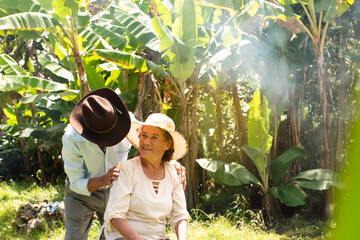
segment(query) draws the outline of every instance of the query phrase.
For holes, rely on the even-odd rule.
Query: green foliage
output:
[[[221,161],[202,159],[196,159],[200,166],[210,172],[210,177],[217,182],[231,186],[236,186],[253,183],[257,184],[261,186],[265,195],[270,193],[275,197],[281,200],[285,205],[294,207],[306,204],[305,199],[308,195],[299,187],[321,190],[327,189],[331,186],[339,186],[336,175],[332,170],[318,169],[310,170],[302,173],[292,178],[292,182],[283,185],[278,182],[290,168],[291,164],[303,154],[302,149],[298,147],[291,148],[284,152],[278,157],[271,161],[269,155],[272,143],[272,138],[269,132],[270,111],[267,107],[267,101],[265,97],[260,95],[260,91],[254,92],[254,98],[250,105],[248,124],[248,144],[244,145],[242,148],[255,164],[262,180],[257,180],[248,170],[241,165],[236,163],[225,163]],[[270,188],[270,180],[272,180],[274,185]],[[302,179],[307,181],[300,181]]]
[[[43,57],[39,57],[39,61],[41,65],[42,65],[48,70],[57,76],[60,77],[67,79],[69,81],[73,81],[74,79],[72,73],[62,66],[47,59]],[[64,90],[63,88],[62,90]]]
[[[21,180],[26,176],[26,174],[25,170],[21,168],[18,167],[22,165],[23,157],[21,153],[21,150],[19,142],[7,139],[4,135],[0,140],[0,172],[1,180],[7,180],[12,179],[16,181]]]
[[[177,0],[174,2],[175,18],[173,25],[172,32],[177,38],[181,40],[189,51],[184,51],[175,44],[172,47],[171,51],[166,52],[169,58],[170,66],[170,70],[173,76],[177,78],[180,82],[185,81],[190,77],[193,72],[195,68],[195,48],[197,40],[197,19],[196,19],[194,2],[190,0]]]
[[[2,7],[8,8],[11,9],[17,9],[23,12],[37,12],[46,13],[45,9],[37,2],[33,0],[24,1],[18,0],[3,0],[1,3]]]
[[[306,171],[305,171],[292,178],[292,180],[298,180],[303,179],[308,181],[295,181],[298,185],[299,187],[311,189],[316,190],[324,190],[329,189],[330,186],[333,186],[342,188],[343,186],[338,180],[338,174],[337,174],[332,171],[328,169],[314,169]]]
[[[333,232],[331,228],[329,228],[329,222],[325,222],[314,218],[313,212],[308,210],[304,210],[306,211],[301,211],[296,213],[293,217],[281,219],[278,223],[278,226],[276,232],[281,235],[285,235],[291,239],[331,239],[331,236],[333,236]]]
[[[11,57],[6,54],[0,54],[0,65],[2,68],[5,74],[10,75],[27,75],[28,73],[15,62]]]
[[[217,180],[217,182],[231,186],[238,186],[244,184],[251,184],[249,183],[259,184],[258,180],[254,177],[252,173],[245,168],[239,164],[235,163],[225,163],[221,161],[204,159],[198,159],[196,160],[199,165],[210,172],[210,177]]]
[[[53,28],[58,25],[58,22],[54,18],[47,14],[41,13],[23,12],[25,13],[20,13],[0,18],[0,30],[6,30],[25,29],[29,30],[30,29],[40,29]]]
[[[302,149],[298,147],[294,147],[294,148],[289,149],[283,153],[278,157],[271,162],[270,169],[271,173],[271,177],[275,182],[279,181],[288,170],[293,162],[299,158],[302,154]]]
[[[43,79],[36,77],[27,76],[15,75],[7,75],[2,77],[9,82],[20,84],[22,86],[27,88],[31,88],[43,91],[63,91],[67,89],[65,85],[55,82]],[[14,89],[5,89],[8,90],[16,90]]]
[[[269,190],[272,195],[277,198],[281,200],[286,206],[293,207],[304,205],[306,204],[305,199],[307,196],[305,192],[296,185],[293,183],[292,183],[285,185],[280,185],[282,186],[272,188]]]
[[[114,16],[119,23],[124,27],[131,36],[137,39],[139,43],[151,49],[156,50],[159,48],[159,41],[156,36],[152,27],[151,26],[151,21],[150,17],[139,9],[135,3],[126,0],[120,5],[122,10],[117,9],[113,7]]]
[[[65,18],[70,15],[72,17],[76,17],[78,14],[81,6],[85,0],[55,0],[52,4],[55,10],[55,14],[59,17],[61,18]]]
[[[254,154],[251,156],[249,156],[253,161],[257,168],[260,175],[264,184],[267,182],[268,174],[268,168],[269,160],[267,156],[269,154],[272,143],[272,137],[269,133],[270,110],[268,107],[268,102],[266,98],[260,93],[260,89],[254,93],[253,99],[250,104],[250,108],[248,118],[248,146],[253,149],[257,150],[259,154]],[[264,186],[266,190],[268,186]]]
[[[164,77],[168,75],[162,68],[162,67],[149,60],[147,60],[134,54],[130,53],[126,53],[121,51],[113,50],[96,50],[95,53],[100,57],[101,57],[118,65],[125,69],[130,69],[135,71],[136,72],[138,71],[143,72],[152,71],[158,75]]]

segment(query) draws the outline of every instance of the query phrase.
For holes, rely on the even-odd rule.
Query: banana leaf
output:
[[[6,54],[0,54],[0,66],[3,70],[6,75],[29,75],[22,67],[18,65],[16,61],[8,55]]]
[[[48,133],[47,135],[46,130],[44,127],[38,125],[34,125],[30,123],[22,123],[17,125],[18,128],[22,130],[19,131],[19,137],[25,138],[30,137],[40,138],[44,138],[48,137]]]
[[[48,70],[57,76],[64,78],[70,81],[73,81],[74,79],[72,73],[63,67],[43,57],[39,57],[38,59],[41,65],[42,65]]]
[[[53,28],[59,25],[58,21],[50,15],[42,13],[26,12],[24,13],[19,13],[0,18],[0,30],[11,30],[22,29],[31,30],[29,29],[41,30],[49,28]]]
[[[158,16],[167,26],[172,27],[172,19],[175,18],[174,7],[170,1],[168,0],[155,0],[156,8],[159,14],[159,16]]]
[[[16,9],[20,10],[22,12],[35,12],[46,13],[46,10],[37,2],[33,0],[25,0],[27,1],[21,0],[2,0],[1,3],[1,8],[5,8]]]
[[[25,87],[29,87],[37,89],[43,91],[63,91],[67,89],[67,87],[63,84],[43,79],[36,77],[24,76],[8,75],[4,75],[3,78],[8,81],[18,84],[19,84]]]
[[[294,147],[287,150],[278,157],[271,162],[270,167],[271,178],[276,182],[280,180],[282,177],[288,170],[293,162],[297,159],[302,155],[302,149],[298,147]]]
[[[296,176],[291,179],[292,181],[296,180],[296,184],[300,187],[317,190],[325,190],[329,188],[331,186],[342,188],[342,184],[339,182],[338,178],[338,174],[328,169],[314,169],[302,172]]]
[[[136,71],[143,72],[151,71],[155,74],[163,77],[167,77],[168,75],[164,70],[162,67],[151,61],[143,58],[134,54],[122,52],[123,51],[112,50],[108,50],[104,49],[102,50],[98,49],[100,50],[95,50],[94,54],[99,56],[99,57],[103,58],[107,61],[112,62],[126,69],[132,69]]]
[[[280,200],[286,205],[292,207],[300,206],[306,204],[305,200],[307,196],[305,192],[295,184],[293,183],[289,183],[289,184],[278,187],[272,188],[269,190],[272,195]]]
[[[90,87],[90,89],[94,90],[99,89],[105,87],[105,81],[101,75],[95,70],[94,66],[89,65],[84,61],[83,63],[85,71],[86,71],[87,80]]]
[[[156,35],[151,26],[151,19],[148,15],[144,13],[138,8],[136,4],[128,1],[122,1],[121,7],[125,10],[114,9],[114,16],[117,21],[120,22],[123,27],[128,30],[129,33],[134,37],[139,40],[141,44],[155,51],[159,50],[159,44],[160,42]]]
[[[259,181],[255,178],[251,172],[241,165],[236,163],[227,163],[220,161],[207,159],[203,158],[204,159],[198,159],[196,160],[199,165],[210,173],[210,177],[214,179],[216,182],[224,184],[231,186],[237,186],[245,184],[251,184],[249,183],[259,184]]]
[[[52,4],[53,8],[54,6],[55,14],[60,17],[64,19],[69,16],[74,17],[75,17],[79,14],[80,8],[83,3],[86,0],[55,0]]]
[[[108,40],[108,42],[111,46],[115,47],[120,50],[124,49],[126,45],[127,41],[125,37],[125,33],[124,29],[114,25],[103,26],[95,25],[91,25],[91,27],[95,33],[102,37],[103,39]]]
[[[89,52],[93,51],[96,47],[101,38],[101,36],[100,36],[93,31],[93,29],[89,28],[81,28],[79,29],[78,30],[78,34],[82,41],[82,47],[88,52]]]

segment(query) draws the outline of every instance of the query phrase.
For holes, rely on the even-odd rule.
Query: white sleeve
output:
[[[110,190],[109,198],[105,212],[104,220],[106,228],[108,232],[115,232],[117,231],[111,224],[110,220],[114,218],[121,218],[126,219],[126,215],[128,211],[133,187],[132,186],[132,176],[133,170],[132,168],[133,164],[122,164],[120,167],[120,171],[118,180],[114,182]]]
[[[173,228],[174,230],[178,221],[184,219],[188,221],[190,220],[190,216],[187,210],[185,194],[179,178],[174,167],[171,168],[173,168],[172,175],[173,186],[174,186],[172,197],[173,197],[173,207],[172,211],[170,215],[170,221]]]

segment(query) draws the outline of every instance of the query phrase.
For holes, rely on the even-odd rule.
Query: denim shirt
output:
[[[64,164],[64,168],[70,182],[70,189],[79,194],[90,196],[91,192],[88,191],[87,185],[90,178],[99,177],[107,173],[108,169],[115,166],[117,162],[121,163],[126,161],[132,144],[125,138],[119,143],[106,149],[105,153],[95,144],[87,140],[75,131],[69,123],[62,138],[63,147],[62,150],[62,156]]]

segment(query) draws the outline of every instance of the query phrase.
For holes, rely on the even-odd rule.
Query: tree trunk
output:
[[[75,62],[77,66],[78,70],[78,73],[81,85],[80,88],[82,87],[84,91],[84,95],[86,95],[91,92],[90,91],[86,76],[86,75],[83,63],[79,52],[77,46],[73,48],[72,49],[74,54]],[[81,91],[80,92],[80,98],[82,98]]]
[[[146,96],[145,78],[144,74],[141,74],[139,78],[138,85],[137,83],[138,93],[138,101],[136,109],[134,113],[135,118],[140,121],[143,121],[143,112],[142,105],[145,100]]]
[[[28,157],[25,152],[25,148],[24,139],[21,137],[19,137],[21,149],[22,154],[23,158],[23,163],[26,170],[30,177],[32,175],[30,162]],[[20,118],[16,104],[16,102],[13,102],[13,106],[16,117],[18,124],[20,124],[21,123]],[[21,130],[21,128],[17,128],[19,129],[20,132]],[[14,101],[16,101],[15,99]]]
[[[233,100],[235,111],[236,125],[238,136],[238,141],[239,147],[243,146],[247,139],[246,127],[244,118],[242,110],[238,93],[236,82],[231,82],[231,89]],[[253,173],[257,173],[256,166],[243,150],[240,147],[240,153],[239,151],[240,159],[240,164]]]
[[[152,83],[152,87],[153,91],[152,95],[154,99],[156,106],[156,107],[155,111],[157,112],[164,113],[163,107],[163,103],[160,91],[160,87],[158,82],[156,79],[154,74],[150,73],[146,75],[148,76],[150,82]]]
[[[278,219],[279,216],[281,216],[281,211],[277,201],[271,194],[265,194],[265,196],[263,200],[264,212],[264,216],[265,220],[269,223],[274,223],[276,219]]]
[[[191,103],[190,116],[190,124],[189,128],[190,136],[190,144],[189,148],[190,158],[190,169],[189,169],[192,182],[189,184],[189,188],[191,188],[193,199],[192,198],[193,206],[190,208],[194,208],[197,207],[199,203],[198,194],[198,187],[197,168],[196,159],[197,159],[198,137],[197,129],[198,125],[197,126],[198,121],[197,116],[197,91],[196,86],[192,93]]]
[[[191,160],[189,152],[183,157],[183,162],[185,166],[186,170],[186,174],[187,184],[186,192],[187,206],[189,210],[195,206],[195,202],[193,201],[194,197],[194,194],[192,185],[194,184],[193,181],[191,171]],[[185,99],[180,97],[181,118],[182,116],[180,128],[180,132],[184,137],[188,142],[190,138],[190,135],[188,129],[188,122],[187,107],[185,103]]]
[[[217,94],[213,88],[209,85],[208,84],[208,88],[211,95],[215,103],[216,107],[216,119],[217,119],[216,123],[217,127],[216,126],[217,139],[220,153],[220,157],[224,162],[225,158],[225,157],[223,149],[222,124],[222,114],[221,101],[221,97],[217,95]]]
[[[347,73],[346,72],[344,54],[344,50],[343,52],[344,47],[343,38],[340,32],[340,36],[339,49],[340,47],[339,61],[340,67],[339,72],[340,79],[344,79],[341,82],[339,94],[339,106],[338,111],[339,115],[338,120],[338,134],[337,143],[336,158],[335,171],[338,172],[341,168],[343,164],[345,158],[344,155],[344,143],[346,136],[345,130],[343,126],[343,125],[345,118],[345,91],[349,88],[348,83],[349,85],[349,77]]]
[[[39,165],[41,172],[41,181],[43,186],[47,185],[47,179],[46,175],[45,168],[41,151],[40,144],[40,140],[38,139],[36,139],[37,147],[37,152]],[[29,103],[29,106],[32,113],[32,122],[35,127],[37,125],[35,117],[35,114],[34,103]]]
[[[51,175],[51,182],[52,184],[56,184],[58,176],[58,164],[60,161],[59,157],[60,153],[59,149],[61,149],[61,147],[57,147],[59,148],[56,148],[55,153],[53,153],[50,151],[46,151],[51,157],[53,165],[53,169],[54,168]]]
[[[214,99],[216,103],[216,110],[217,126],[218,144],[219,144],[220,156],[223,161],[225,161],[225,157],[223,147],[223,139],[222,132],[223,134],[222,113],[221,100],[221,96],[216,96],[216,99]]]
[[[318,66],[318,70],[319,84],[320,94],[321,110],[322,122],[321,122],[323,134],[322,132],[322,158],[321,162],[322,168],[327,169],[331,169],[332,165],[330,161],[329,138],[330,122],[330,118],[328,102],[327,95],[327,89],[326,76],[324,62],[324,57],[322,53],[320,53],[318,59],[317,58]]]
[[[322,122],[321,120],[322,138],[322,150],[321,167],[324,169],[329,169],[334,170],[333,165],[330,161],[329,138],[330,122],[331,124],[330,118],[327,94],[326,72],[325,68],[323,51],[321,49],[317,49],[317,63],[319,83],[321,110]],[[330,196],[328,190],[322,191],[321,204],[322,208],[321,209],[321,219],[325,221],[328,219],[329,213]]]
[[[289,143],[288,149],[292,147],[296,146],[300,144],[300,131],[298,123],[300,118],[297,113],[298,113],[296,105],[295,94],[295,87],[297,86],[293,86],[293,87],[289,93],[289,104],[288,117],[290,121],[290,136],[291,140]],[[292,164],[291,171],[290,171],[286,174],[286,178],[287,178],[285,183],[287,183],[290,181],[291,177],[298,175],[301,171],[301,163],[300,159],[298,159]]]
[[[187,187],[186,192],[187,205],[188,209],[196,208],[198,200],[197,199],[197,190],[196,169],[195,162],[197,151],[197,146],[194,145],[198,143],[197,142],[196,103],[197,98],[196,93],[193,93],[192,104],[189,115],[188,114],[187,102],[185,92],[185,82],[181,80],[179,89],[180,93],[180,102],[181,118],[180,132],[190,144],[190,148],[187,154],[183,158],[183,162],[186,168]],[[193,117],[195,122],[190,123],[189,116]]]
[[[41,172],[41,182],[43,186],[46,186],[48,183],[46,174],[45,169],[45,167],[40,146],[40,140],[38,139],[36,139],[37,145],[37,153],[38,157],[39,165]]]

